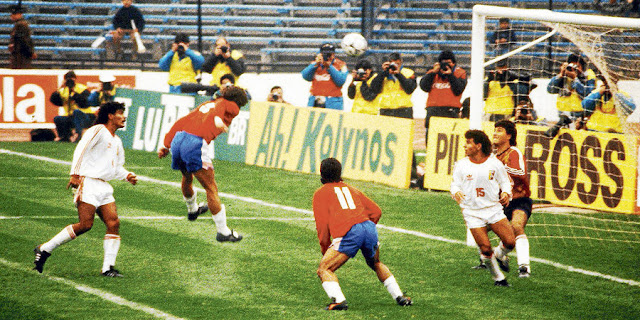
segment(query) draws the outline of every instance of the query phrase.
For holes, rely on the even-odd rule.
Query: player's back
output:
[[[213,101],[206,102],[200,105],[190,113],[178,120],[172,129],[171,139],[176,131],[184,131],[200,137],[204,139],[209,143],[224,131],[220,128],[216,127],[214,120],[216,116],[221,118],[227,126],[239,113],[239,107],[233,102],[220,98]]]
[[[369,220],[377,223],[381,213],[380,209],[376,204],[357,189],[341,181],[336,183],[327,183],[317,190],[313,199],[314,214],[317,221],[324,221],[329,225],[330,233],[333,238],[342,237],[350,230],[353,225]]]

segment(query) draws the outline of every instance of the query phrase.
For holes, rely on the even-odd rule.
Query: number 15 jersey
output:
[[[477,164],[472,162],[466,157],[456,162],[453,172],[453,179],[450,191],[453,196],[460,191],[464,194],[464,199],[459,206],[464,209],[483,209],[499,205],[500,192],[505,192],[511,195],[512,191],[511,181],[505,168],[503,163],[492,154],[482,163]]]

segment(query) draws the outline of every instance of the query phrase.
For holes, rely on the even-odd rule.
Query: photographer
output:
[[[380,109],[380,115],[390,116],[404,118],[413,119],[413,105],[410,97],[417,87],[416,77],[414,71],[408,68],[402,66],[403,61],[399,53],[392,53],[381,66],[383,70],[373,78],[370,83],[371,90],[377,95],[376,103]]]
[[[588,130],[607,132],[623,133],[623,125],[619,116],[616,110],[616,102],[624,109],[619,113],[625,117],[632,113],[636,107],[634,101],[628,93],[619,91],[612,92],[607,80],[603,75],[598,75],[596,83],[596,88],[582,101],[582,105],[588,119],[586,126]],[[617,85],[617,79],[612,78],[611,81]]]
[[[160,69],[164,71],[169,71],[169,78],[168,83],[170,87],[169,92],[172,93],[181,93],[181,83],[197,83],[196,78],[196,71],[199,70],[204,62],[204,58],[200,53],[189,48],[189,37],[185,34],[181,33],[176,35],[175,39],[170,51],[169,51],[160,59],[159,64]]]
[[[348,98],[353,99],[353,103],[351,111],[355,113],[361,113],[375,115],[379,114],[378,106],[374,101],[377,95],[377,94],[372,91],[370,87],[371,80],[376,76],[372,74],[372,65],[367,59],[362,59],[357,62],[354,70],[351,71],[352,81],[348,87]]]
[[[286,103],[289,104],[283,98],[283,89],[279,86],[276,86],[272,87],[267,98],[267,101],[272,102]]]
[[[308,102],[308,106],[313,107],[325,108],[339,110],[343,110],[343,100],[341,88],[346,81],[348,74],[348,70],[345,62],[335,57],[335,47],[330,43],[325,43],[320,47],[320,51],[312,62],[301,72],[303,79],[311,82],[310,95]]]
[[[77,76],[73,71],[69,71],[64,76],[64,81],[60,88],[51,94],[50,98],[50,102],[57,106],[62,107],[62,115],[54,117],[54,121],[59,140],[63,142],[70,142],[72,134],[71,129],[74,128],[77,136],[74,141],[79,141],[84,130],[90,126],[95,117],[93,110],[89,107],[87,99],[89,95],[86,85],[76,83]]]
[[[458,118],[461,106],[461,96],[467,84],[467,74],[465,70],[457,66],[455,56],[451,50],[445,50],[441,52],[433,66],[420,81],[420,88],[429,94],[426,103],[426,107],[427,113],[425,119],[426,137],[428,138],[429,123],[431,116],[451,118]]]
[[[485,114],[489,114],[489,121],[495,122],[508,119],[514,114],[517,103],[523,98],[528,98],[530,86],[530,75],[521,75],[509,69],[508,61],[504,59],[495,63],[495,69],[490,71],[484,83],[484,92],[485,104],[484,108]]]
[[[237,50],[232,50],[230,45],[226,38],[220,36],[216,41],[212,56],[208,57],[202,66],[202,71],[212,74],[210,85],[220,85],[219,79],[226,74],[232,74],[236,79],[245,72],[246,68],[244,62],[244,57],[241,51]]]
[[[518,124],[537,125],[539,120],[536,112],[529,98],[527,97],[520,100],[519,101],[516,107],[514,116],[511,121]]]
[[[593,90],[595,85],[595,73],[590,69],[586,69],[586,62],[582,56],[578,53],[573,53],[568,56],[567,61],[561,65],[559,73],[552,78],[547,87],[547,92],[553,94],[558,94],[556,105],[558,111],[559,121],[545,133],[549,137],[554,137],[558,132],[560,128],[568,126],[575,122],[575,129],[581,129],[584,125],[582,102],[583,98]]]
[[[116,86],[113,84],[116,79],[112,74],[101,74],[99,77],[99,81],[101,82],[101,86],[99,90],[92,91],[88,98],[88,106],[99,106],[105,103],[113,101],[116,91]]]

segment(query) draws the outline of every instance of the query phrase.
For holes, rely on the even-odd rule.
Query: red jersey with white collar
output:
[[[169,148],[174,137],[177,132],[183,131],[202,138],[208,143],[215,139],[220,134],[225,131],[221,128],[216,127],[214,118],[217,116],[221,118],[226,126],[230,125],[232,120],[239,114],[240,109],[234,102],[221,98],[215,100],[203,103],[188,114],[177,121],[166,135],[164,139],[164,146]]]
[[[381,216],[381,210],[377,204],[357,189],[342,182],[335,183],[326,183],[315,192],[313,199],[313,209],[319,241],[323,254],[331,243],[331,239],[342,237],[350,230],[353,225],[370,220],[377,224]]]
[[[503,162],[506,170],[513,182],[513,199],[531,196],[529,178],[526,173],[527,169],[524,157],[520,150],[513,146],[497,155],[498,159]]]

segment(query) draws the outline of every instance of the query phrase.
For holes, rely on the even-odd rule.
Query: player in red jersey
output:
[[[208,152],[208,145],[220,134],[227,131],[231,122],[239,113],[240,107],[245,105],[248,101],[245,91],[241,88],[233,86],[222,88],[220,97],[202,104],[175,123],[165,137],[163,147],[158,150],[158,157],[163,159],[171,150],[172,156],[172,169],[182,171],[182,192],[189,211],[188,218],[193,221],[201,214],[210,209],[217,229],[216,240],[220,242],[227,241],[235,242],[241,240],[242,236],[227,227],[226,220],[226,210],[219,197],[211,158]],[[199,206],[196,201],[196,193],[193,188],[193,179],[194,175],[205,190],[207,198],[207,205]]]
[[[379,246],[376,225],[381,215],[381,210],[378,205],[357,189],[343,182],[341,176],[341,165],[339,161],[333,158],[327,158],[322,161],[320,168],[322,186],[315,193],[313,199],[313,208],[318,236],[323,257],[318,268],[317,273],[322,282],[322,287],[332,301],[325,309],[330,310],[344,310],[348,308],[346,300],[339,285],[337,276],[333,273],[360,250],[365,258],[367,265],[376,272],[377,277],[400,306],[407,306],[412,304],[411,298],[404,296],[390,270],[379,259]]]
[[[517,261],[519,268],[519,277],[525,278],[530,276],[530,266],[529,243],[524,229],[532,213],[532,202],[529,181],[525,159],[521,151],[516,148],[516,144],[517,130],[514,123],[508,120],[504,120],[496,122],[493,139],[493,143],[496,148],[496,155],[499,160],[503,162],[508,173],[513,182],[513,199],[504,210],[505,214],[510,221],[513,228],[516,241],[515,246]]]

